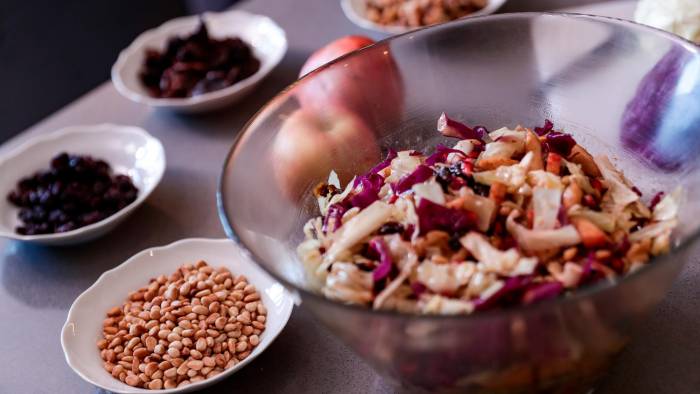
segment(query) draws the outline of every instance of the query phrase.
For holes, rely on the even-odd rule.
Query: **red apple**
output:
[[[319,182],[327,179],[331,169],[337,173],[343,187],[356,174],[364,173],[380,160],[380,152],[374,135],[362,119],[342,108],[330,107],[323,111],[315,111],[303,108],[294,112],[285,120],[275,138],[272,147],[272,155],[273,169],[277,183],[285,196],[295,201]]]
[[[301,106],[321,111],[329,107],[342,107],[359,115],[379,135],[384,130],[392,130],[401,119],[403,111],[403,85],[400,73],[387,44],[380,44],[356,57],[349,58],[346,62],[332,66],[300,82],[296,90],[296,94]],[[301,76],[342,55],[374,43],[372,39],[362,36],[346,36],[330,43],[312,54],[301,69]]]
[[[342,37],[332,42],[312,53],[302,67],[299,76],[300,78],[309,72],[343,55],[353,51],[370,45],[375,43],[375,41],[369,37],[357,35],[348,36]]]

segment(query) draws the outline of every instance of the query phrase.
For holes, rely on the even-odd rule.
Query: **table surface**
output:
[[[122,98],[108,82],[2,146],[0,152],[34,135],[48,132],[67,125],[109,122],[141,126],[162,140],[167,153],[168,167],[162,182],[142,208],[116,230],[101,239],[76,247],[57,248],[39,247],[0,239],[0,334],[0,358],[5,365],[0,382],[0,393],[83,393],[99,391],[72,372],[64,360],[58,335],[72,301],[96,280],[101,273],[119,264],[142,249],[165,244],[187,237],[224,237],[215,206],[216,181],[225,156],[237,132],[252,115],[279,90],[293,81],[305,58],[320,45],[344,34],[368,34],[345,19],[336,0],[302,0],[288,1],[261,0],[242,3],[239,8],[271,16],[287,31],[290,50],[280,65],[254,94],[226,112],[204,116],[184,116],[155,111]],[[212,392],[288,392],[325,393],[329,392],[386,393],[393,390],[361,360],[313,321],[308,311],[302,306],[295,310],[287,327],[266,352],[232,377],[213,387]],[[700,271],[695,263],[690,263],[655,314],[651,316],[639,336],[626,350],[596,393],[683,393],[700,391],[700,370],[697,365],[700,343],[695,338],[700,322],[700,285]],[[502,11],[538,11],[594,3],[590,0],[511,0]],[[323,15],[312,23],[306,22],[311,15]]]

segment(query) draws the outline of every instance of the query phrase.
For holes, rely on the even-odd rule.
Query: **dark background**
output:
[[[226,8],[237,1],[231,0],[102,0],[95,1],[74,0],[0,0],[0,95],[0,144],[69,103],[109,78],[110,69],[119,52],[144,30],[155,27],[168,20],[178,16]]]

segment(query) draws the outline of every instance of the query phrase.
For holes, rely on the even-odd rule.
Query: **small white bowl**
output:
[[[117,393],[178,393],[198,390],[222,380],[239,370],[261,354],[273,341],[286,325],[293,308],[293,300],[289,292],[265,273],[243,253],[233,241],[225,239],[184,239],[166,246],[147,249],[138,253],[120,265],[102,274],[97,281],[77,298],[71,307],[61,333],[61,342],[67,363],[84,380],[103,389]],[[122,304],[129,292],[147,285],[149,279],[162,275],[169,275],[186,263],[195,263],[202,259],[215,268],[225,266],[235,274],[244,274],[257,289],[268,311],[266,327],[260,337],[261,341],[248,357],[238,364],[211,378],[178,388],[155,391],[131,387],[112,377],[104,368],[96,343],[101,337],[103,321],[109,309]]]
[[[106,124],[95,125],[73,126],[33,138],[0,157],[0,198],[0,236],[17,240],[48,245],[64,245],[80,243],[99,237],[111,230],[130,215],[140,205],[145,201],[160,181],[165,170],[166,162],[164,149],[161,142],[139,127]],[[49,168],[51,158],[62,152],[73,154],[88,155],[105,160],[111,167],[114,173],[129,175],[138,190],[138,195],[136,200],[111,216],[93,224],[63,233],[35,235],[20,235],[15,232],[15,227],[21,223],[18,217],[19,208],[11,204],[5,196],[16,187],[19,180],[41,170]]]
[[[391,35],[401,34],[423,27],[408,27],[396,25],[384,25],[373,22],[366,17],[366,0],[341,0],[341,6],[346,17],[355,24],[363,28]],[[487,5],[484,8],[465,17],[470,17],[487,15],[495,13],[507,0],[489,0]]]
[[[206,23],[210,36],[216,38],[239,37],[251,46],[254,54],[260,61],[260,68],[255,74],[228,87],[193,97],[181,98],[157,98],[150,95],[140,81],[138,75],[145,57],[145,50],[151,48],[163,51],[170,38],[177,36],[183,37],[194,33],[199,25],[201,17],[197,15],[177,18],[169,21],[154,29],[146,31],[137,37],[130,46],[121,52],[111,71],[111,78],[114,85],[121,94],[132,101],[159,108],[165,108],[180,112],[194,113],[215,110],[234,103],[252,91],[275,67],[281,61],[287,50],[287,42],[285,32],[270,18],[237,10],[218,13],[204,13],[202,17]]]

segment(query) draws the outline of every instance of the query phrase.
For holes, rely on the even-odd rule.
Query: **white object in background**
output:
[[[234,103],[252,91],[279,63],[287,51],[287,42],[285,32],[270,18],[237,10],[231,10],[219,13],[204,13],[201,17],[205,22],[210,36],[218,39],[237,36],[250,45],[254,54],[260,61],[260,69],[253,75],[226,88],[187,98],[159,98],[151,96],[141,82],[138,76],[145,58],[145,50],[150,48],[161,50],[165,48],[169,39],[178,36],[182,37],[195,33],[201,20],[199,15],[182,17],[171,20],[154,29],[144,32],[135,39],[132,44],[121,52],[111,71],[112,82],[120,94],[135,102],[158,108],[165,108],[175,111],[189,113],[199,113],[218,109]]]
[[[634,16],[635,21],[668,31],[679,35],[689,40],[700,44],[700,0],[641,0],[638,5]]]
[[[145,201],[160,181],[164,173],[166,165],[165,151],[160,141],[139,127],[108,124],[65,127],[55,132],[35,137],[4,154],[0,158],[0,227],[0,236],[17,240],[48,245],[64,245],[80,243],[102,236],[114,228],[131,214]],[[51,158],[62,152],[91,156],[107,161],[115,174],[124,174],[130,176],[134,185],[138,188],[138,195],[136,200],[111,216],[93,224],[63,233],[32,235],[20,235],[15,232],[15,227],[21,223],[17,216],[20,209],[10,203],[5,197],[16,187],[19,180],[40,170],[49,168]]]
[[[248,258],[233,241],[226,239],[184,239],[166,246],[147,249],[138,253],[120,265],[102,274],[97,281],[76,299],[70,309],[61,333],[61,343],[67,363],[83,380],[108,391],[118,393],[180,393],[198,390],[222,380],[244,367],[263,352],[274,340],[286,325],[293,308],[293,301],[289,292]],[[250,283],[256,287],[268,312],[265,329],[260,336],[261,341],[246,359],[216,376],[181,387],[156,391],[128,386],[106,372],[96,344],[102,333],[102,323],[108,310],[123,303],[129,292],[148,285],[149,279],[162,275],[169,276],[185,263],[194,263],[202,259],[214,268],[224,266],[236,275],[245,275]]]
[[[418,29],[423,27],[411,27],[396,25],[384,25],[376,23],[366,17],[366,0],[341,0],[341,6],[344,13],[349,20],[355,24],[363,28],[391,35],[401,34]],[[507,0],[488,0],[488,4],[484,8],[465,17],[470,17],[487,15],[495,13]]]

